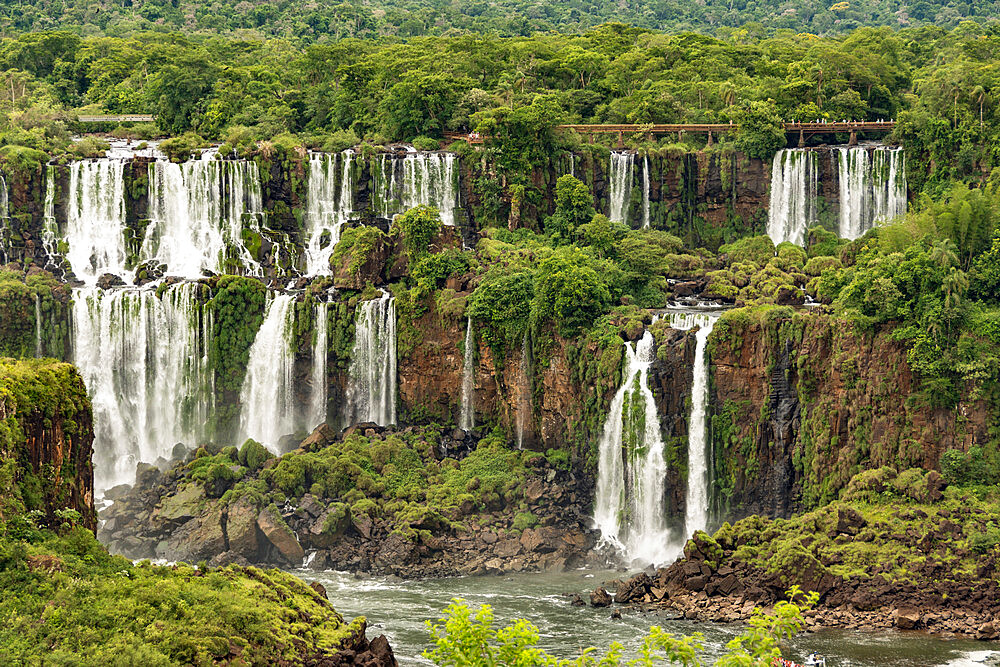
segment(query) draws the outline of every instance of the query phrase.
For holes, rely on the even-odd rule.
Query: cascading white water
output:
[[[707,340],[718,318],[718,313],[698,313],[683,312],[671,314],[670,325],[676,329],[689,329],[699,327],[695,335],[696,345],[690,405],[691,409],[688,426],[688,480],[686,496],[685,529],[685,538],[700,530],[705,530],[708,526],[709,491],[708,412],[708,390],[709,362],[707,355]]]
[[[206,270],[214,272],[238,272],[250,275],[262,275],[262,268],[244,243],[243,235],[245,224],[255,231],[259,231],[264,209],[261,184],[257,166],[253,161],[217,160],[215,152],[206,152],[198,159],[179,164],[164,160],[157,160],[149,165],[149,209],[150,223],[146,230],[141,256],[142,261],[153,260],[166,265],[168,274],[194,279],[203,276]],[[238,267],[227,266],[227,257],[236,262]]]
[[[529,345],[528,331],[526,330],[523,337],[518,372],[518,392],[516,418],[516,436],[518,449],[523,449],[525,431],[531,408],[531,403]]]
[[[642,224],[643,228],[650,228],[650,181],[649,160],[648,156],[643,156],[643,163],[642,177],[643,187],[642,210]]]
[[[101,290],[94,287],[79,288],[73,291],[72,324],[75,362],[84,378],[93,406],[95,436],[94,449],[95,488],[102,490],[121,483],[132,483],[137,462],[154,463],[158,457],[170,458],[175,443],[194,444],[205,436],[205,426],[214,411],[214,385],[209,363],[209,342],[212,338],[211,310],[204,308],[198,298],[199,283],[179,283],[165,288],[159,297],[155,288]]]
[[[269,294],[264,319],[257,333],[250,351],[249,360],[240,395],[242,437],[256,440],[277,450],[280,438],[296,431],[297,422],[296,413],[297,408],[294,395],[294,353],[291,338],[294,330],[295,300],[294,294]]]
[[[310,153],[307,189],[307,207],[306,214],[308,239],[305,251],[307,275],[329,275],[331,271],[329,263],[343,226],[349,219],[353,209],[353,195],[354,189],[352,171],[353,150],[347,150],[340,154]]]
[[[667,467],[657,407],[648,383],[648,373],[655,356],[655,341],[651,332],[646,331],[634,348],[628,343],[624,343],[628,362],[621,385],[612,402],[599,445],[599,468],[594,520],[603,540],[621,550],[628,561],[646,564],[662,564],[672,556],[672,541],[666,521],[665,503]]]
[[[773,157],[770,190],[770,200],[767,233],[776,245],[786,241],[800,245],[804,244],[807,229],[816,222],[819,165],[816,151],[804,149],[782,149]]]
[[[469,432],[474,428],[475,420],[474,402],[475,362],[474,337],[471,318],[467,318],[467,327],[464,346],[463,373],[463,379],[461,393],[461,406],[459,422],[459,428]]]
[[[42,334],[42,317],[40,296],[35,293],[34,300],[34,316],[35,338],[35,357],[40,359],[43,355]]]
[[[609,196],[609,219],[614,222],[628,222],[628,213],[633,181],[633,168],[634,154],[630,152],[611,151],[608,176]]]
[[[842,147],[838,149],[838,173],[840,202],[839,233],[842,238],[856,239],[880,222],[890,221],[906,213],[906,184],[904,154],[902,148],[877,147],[870,151],[866,146]]]
[[[354,344],[350,368],[350,378],[345,413],[345,418],[348,425],[364,422],[373,422],[380,425],[396,424],[396,368],[396,319],[394,298],[384,292],[381,298],[362,302],[358,307]]]
[[[400,159],[388,154],[379,155],[374,182],[373,208],[382,216],[389,218],[419,205],[433,206],[438,209],[443,224],[451,226],[455,225],[455,210],[458,205],[458,176],[455,153],[420,153],[412,151]],[[396,178],[397,162],[400,163],[401,178]]]
[[[328,370],[327,366],[328,344],[328,302],[318,302],[314,309],[314,317],[315,335],[312,354],[311,403],[311,411],[310,420],[306,427],[310,429],[327,422],[328,385]]]
[[[55,199],[56,171],[54,165],[46,165],[46,190],[43,208],[43,220],[42,241],[46,256],[46,269],[52,270],[58,268],[60,261],[58,255],[58,227],[55,212]]]
[[[92,286],[103,273],[113,273],[131,283],[131,273],[126,267],[128,255],[125,245],[125,223],[126,217],[124,183],[124,161],[117,159],[100,159],[74,162],[71,166],[65,240],[68,244],[67,258],[76,277]]]

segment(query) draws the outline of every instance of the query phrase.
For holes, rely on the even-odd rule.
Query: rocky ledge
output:
[[[495,436],[479,438],[459,432],[411,428],[396,431],[369,424],[349,428],[338,435],[323,425],[285,455],[277,458],[252,441],[240,448],[230,447],[215,453],[204,447],[167,467],[140,466],[135,486],[114,488],[106,496],[115,502],[101,513],[99,536],[111,551],[131,558],[223,564],[265,564],[416,578],[526,571],[559,571],[591,562],[595,538],[586,512],[593,492],[589,480],[573,473],[566,461],[550,461],[542,454],[507,449]]]
[[[591,605],[633,604],[672,610],[686,619],[719,622],[747,621],[755,607],[767,608],[785,598],[792,585],[819,594],[819,606],[804,613],[807,628],[816,629],[825,627],[916,630],[988,640],[1000,639],[1000,534],[995,527],[1000,516],[995,499],[952,486],[944,488],[939,473],[913,469],[901,472],[886,468],[862,473],[851,480],[844,500],[789,519],[767,519],[755,516],[722,527],[712,536],[698,531],[687,544],[682,559],[651,574],[641,573],[622,582],[612,582],[614,597],[602,586],[591,595]]]

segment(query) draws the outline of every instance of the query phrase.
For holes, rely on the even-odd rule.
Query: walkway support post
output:
[[[624,142],[623,137],[624,133],[621,129],[618,132],[618,143],[617,145],[619,149],[623,149],[624,147]]]
[[[799,132],[798,147],[803,148],[801,147],[805,147],[805,145],[804,132],[800,127]]]
[[[857,141],[857,130],[852,127],[850,132],[850,136],[848,144],[850,146],[856,146],[858,142]]]

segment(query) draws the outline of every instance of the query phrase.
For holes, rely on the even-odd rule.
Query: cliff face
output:
[[[995,419],[985,399],[964,398],[955,408],[934,408],[917,392],[918,382],[907,363],[906,348],[892,339],[889,331],[861,332],[852,323],[822,313],[806,311],[768,321],[736,313],[720,321],[711,337],[712,383],[712,434],[715,456],[716,487],[728,516],[756,514],[786,516],[800,507],[811,507],[833,499],[858,470],[882,467],[937,469],[941,453],[950,448],[965,450],[975,444],[986,444]]]
[[[79,512],[84,526],[96,530],[96,520],[93,502],[93,471],[91,462],[93,429],[90,404],[82,379],[70,364],[41,360],[17,361],[0,358],[0,468],[7,468],[12,474],[4,477],[4,486],[0,491],[4,501],[0,508],[9,507],[19,510],[42,510],[49,522],[55,521],[54,511],[69,507]]]

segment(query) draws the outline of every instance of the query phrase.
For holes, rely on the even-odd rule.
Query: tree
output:
[[[736,115],[736,119],[739,125],[735,141],[736,147],[748,157],[768,160],[772,158],[777,151],[785,146],[787,141],[776,106],[772,100],[765,101],[755,101],[744,104]]]

